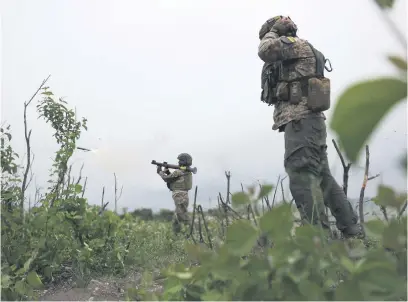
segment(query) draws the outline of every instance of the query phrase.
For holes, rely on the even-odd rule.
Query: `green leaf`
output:
[[[75,187],[75,193],[81,193],[82,191],[82,186],[80,184],[76,184]]]
[[[257,230],[251,225],[249,221],[241,219],[233,222],[228,228],[226,238],[226,244],[228,248],[231,253],[236,255],[241,256],[248,254],[251,250],[257,240],[258,234]]]
[[[406,296],[406,281],[398,275],[394,268],[388,269],[380,267],[374,267],[370,270],[367,270],[359,274],[358,278],[360,282],[360,291],[365,294],[365,301],[369,300],[386,301],[393,301],[398,300],[398,298],[405,294]]]
[[[354,280],[348,280],[343,282],[336,288],[334,301],[363,301],[363,296],[361,295],[358,282],[354,282]]]
[[[391,108],[407,96],[407,83],[395,78],[378,78],[356,84],[348,88],[338,99],[332,118],[330,126],[337,134],[347,156],[351,161],[355,162],[360,151],[376,127],[382,119]]]
[[[10,276],[6,274],[3,273],[1,277],[1,287],[2,289],[9,288],[9,287],[11,283]]]
[[[43,287],[43,282],[42,284],[41,280],[35,271],[30,271],[27,276],[27,281],[29,285],[36,289],[39,289]]]
[[[194,261],[198,260],[200,263],[210,260],[213,255],[213,253],[207,247],[194,244],[187,242],[185,242],[184,247],[190,259]]]
[[[15,291],[20,295],[25,295],[27,290],[27,285],[24,280],[20,280],[16,282],[14,288],[15,286]]]
[[[32,262],[36,257],[38,253],[38,250],[34,250],[36,251],[33,251],[32,255],[24,264],[23,268],[18,271],[18,273],[26,273],[29,269]]]
[[[286,203],[274,208],[270,211],[266,212],[260,219],[260,227],[262,231],[272,236],[275,241],[276,239],[275,237],[280,237],[289,235],[291,230],[293,226],[293,217],[290,204]]]
[[[244,192],[238,192],[233,194],[232,194],[231,198],[232,202],[232,204],[234,207],[238,207],[243,205],[248,204],[250,203],[250,199],[248,195]]]
[[[50,91],[45,91],[40,94],[47,95],[52,95],[54,94]]]
[[[388,58],[391,62],[395,66],[399,69],[405,72],[407,72],[407,62],[403,58],[396,56],[389,55]]]
[[[122,258],[121,254],[119,253],[121,252],[117,252],[116,257],[117,255],[117,259],[121,262],[123,261]]]
[[[345,257],[341,257],[340,262],[345,269],[349,272],[351,272],[351,273],[355,271],[355,266],[354,264],[349,258]]]
[[[325,300],[322,294],[322,287],[317,284],[306,279],[302,279],[304,280],[301,280],[298,286],[298,288],[300,292],[308,301],[317,300]]]
[[[407,239],[406,223],[401,222],[397,220],[391,220],[391,221],[385,230],[383,236],[383,244],[385,248],[387,248],[391,249],[395,251],[400,251],[404,249],[406,249]]]
[[[384,9],[388,9],[393,7],[394,3],[395,0],[375,0],[375,1],[380,8]]]
[[[368,237],[374,236],[375,237],[381,236],[383,234],[385,227],[385,226],[384,222],[378,219],[374,219],[369,221],[364,224],[364,227],[367,233]]]
[[[381,206],[388,207],[392,207],[398,209],[403,205],[406,200],[406,196],[404,195],[397,195],[394,190],[390,187],[383,185],[378,185],[377,195],[373,200],[376,204]]]
[[[274,186],[272,185],[262,185],[258,196],[258,199],[260,199],[268,195],[272,190]]]

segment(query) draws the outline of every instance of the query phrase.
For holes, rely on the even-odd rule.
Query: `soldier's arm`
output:
[[[262,39],[259,45],[258,50],[258,55],[261,59],[262,60],[267,63],[272,63],[277,61],[282,60],[282,50],[283,44],[278,34],[274,32],[268,32]]]
[[[180,170],[174,170],[172,173],[168,174],[167,175],[164,171],[160,171],[159,174],[165,182],[171,182],[175,180],[182,175],[183,175],[183,172]]]

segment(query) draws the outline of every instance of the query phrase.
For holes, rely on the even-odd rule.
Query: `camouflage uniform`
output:
[[[185,225],[189,225],[189,221],[188,210],[189,201],[188,190],[191,189],[187,183],[190,181],[191,182],[192,173],[180,170],[175,170],[170,174],[166,174],[163,170],[158,173],[167,184],[169,188],[172,192],[172,197],[174,201],[175,205],[175,216],[173,222],[173,228],[175,232],[180,232],[180,223]]]
[[[324,115],[321,111],[327,110],[330,94],[330,81],[321,74],[317,74],[318,65],[325,64],[324,56],[306,41],[297,37],[280,36],[277,32],[270,31],[261,37],[258,54],[261,59],[265,62],[263,72],[266,65],[271,63],[278,64],[279,68],[276,87],[276,102],[274,102],[274,124],[272,129],[284,132],[285,144],[284,166],[290,181],[290,189],[302,218],[314,224],[320,223],[324,228],[329,229],[328,218],[325,213],[325,205],[329,207],[336,220],[337,227],[346,236],[361,235],[362,230],[357,224],[357,217],[343,190],[338,184],[332,175],[328,164],[326,139],[327,135]],[[322,94],[328,104],[321,110],[314,110],[317,100]],[[316,84],[321,86],[314,86],[313,90],[311,87]]]

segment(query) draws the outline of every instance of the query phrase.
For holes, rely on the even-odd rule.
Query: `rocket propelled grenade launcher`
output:
[[[194,174],[198,173],[197,172],[197,168],[195,167],[186,167],[182,169],[179,165],[168,164],[167,162],[162,162],[164,163],[159,162],[154,161],[156,160],[152,160],[151,164],[153,164],[157,166],[161,166],[167,168],[177,169],[181,170],[185,170]]]

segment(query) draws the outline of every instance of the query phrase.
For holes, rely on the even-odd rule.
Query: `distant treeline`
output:
[[[158,212],[153,212],[153,210],[149,208],[140,208],[128,213],[133,216],[145,221],[149,221],[153,220],[158,221],[172,221],[172,220],[174,216],[174,211],[166,209],[162,209]],[[216,216],[222,216],[222,215],[219,210],[215,208],[216,209],[210,209],[204,212],[205,215]],[[123,214],[119,216],[123,217],[125,215]]]

